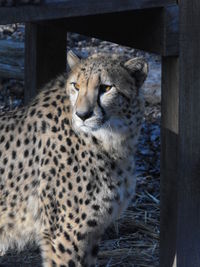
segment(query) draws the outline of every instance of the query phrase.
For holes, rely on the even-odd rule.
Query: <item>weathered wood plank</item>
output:
[[[190,266],[195,267],[200,267],[200,74],[200,33],[199,29],[200,21],[200,0],[181,0],[179,4],[180,6],[180,71],[179,114],[179,140],[178,144],[179,148],[179,163],[178,167],[179,171],[178,188],[178,213],[177,236],[177,267],[186,267]]]
[[[178,5],[174,5],[164,8],[163,13],[163,28],[162,47],[162,55],[166,56],[173,55],[178,55],[179,51],[179,10]]]
[[[15,6],[26,5],[35,5],[42,4],[43,0],[30,0],[32,1],[28,0],[29,1],[25,0],[19,0],[15,1],[11,0],[3,1],[5,0],[0,0],[0,8],[1,6],[6,7],[4,6],[9,7]]]
[[[25,53],[25,100],[26,104],[37,92],[37,90],[41,87],[46,83],[58,75],[66,70],[66,30],[63,28],[57,27],[57,24],[53,20],[46,25],[43,25],[34,23],[30,23],[26,24]]]
[[[107,13],[127,11],[130,10],[136,10],[148,8],[153,8],[167,6],[176,3],[176,0],[139,0],[141,1],[133,0],[114,0],[110,1],[104,0],[99,1],[87,0],[83,1],[75,0],[69,0],[64,3],[60,3],[56,4],[54,3],[50,4],[46,4],[39,6],[13,7],[0,8],[0,24],[5,24],[17,22],[30,22],[50,19],[69,18],[69,17],[82,16]]]
[[[161,134],[161,202],[160,239],[160,267],[173,267],[174,259],[176,252],[176,237],[177,215],[177,181],[178,176],[177,171],[178,159],[177,154],[178,148],[177,144],[178,140],[178,123],[179,85],[179,70],[178,57],[163,57],[162,62],[162,114],[161,127],[162,125]]]

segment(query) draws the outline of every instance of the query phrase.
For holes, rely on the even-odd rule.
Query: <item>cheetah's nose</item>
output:
[[[89,118],[93,115],[93,111],[89,110],[90,111],[78,111],[77,110],[76,115],[84,121]]]

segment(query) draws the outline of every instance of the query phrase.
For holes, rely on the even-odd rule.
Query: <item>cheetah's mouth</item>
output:
[[[79,129],[83,131],[88,133],[89,132],[96,131],[103,127],[108,120],[109,119],[105,116],[104,116],[100,118],[94,117],[96,118],[91,118],[84,121],[79,119],[74,119],[73,122],[75,129]]]

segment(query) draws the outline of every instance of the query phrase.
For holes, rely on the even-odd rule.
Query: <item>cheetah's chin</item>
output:
[[[90,133],[95,132],[100,129],[101,129],[102,125],[90,126],[82,124],[84,125],[80,126],[79,125],[79,129],[84,132],[86,133]]]
[[[73,126],[76,132],[78,131],[79,132],[81,131],[88,134],[94,132],[103,128],[105,124],[106,120],[97,120],[99,121],[95,123],[93,122],[94,123],[89,122],[85,122],[81,121],[73,120]]]

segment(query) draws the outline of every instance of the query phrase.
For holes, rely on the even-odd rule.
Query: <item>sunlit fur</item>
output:
[[[102,141],[103,147],[108,151],[114,153],[116,150],[119,157],[119,153],[124,156],[129,152],[129,147],[134,148],[139,133],[138,124],[138,120],[141,120],[143,109],[143,100],[139,88],[135,85],[135,80],[123,66],[121,61],[104,56],[97,56],[79,62],[72,70],[69,76],[67,84],[67,89],[70,95],[71,102],[73,107],[72,119],[74,129],[79,133],[84,132],[88,134],[94,135],[97,139]],[[78,109],[82,109],[87,110],[88,106],[92,107],[93,113],[91,117],[84,121],[77,116],[76,113]],[[110,91],[104,93],[99,97],[100,105],[99,107],[98,100],[99,89],[101,84],[111,85],[112,87]],[[78,92],[74,87],[74,83],[79,84],[80,89]],[[126,115],[131,116],[131,125],[129,120]],[[101,113],[103,108],[105,114]]]

